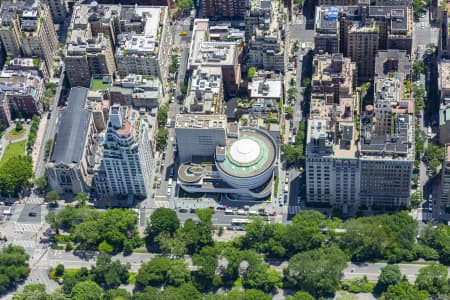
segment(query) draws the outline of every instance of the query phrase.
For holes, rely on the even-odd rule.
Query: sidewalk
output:
[[[38,130],[36,136],[35,145],[33,146],[33,150],[31,156],[32,157],[33,171],[35,171],[37,161],[39,158],[39,154],[41,147],[42,143],[46,143],[43,140],[48,119],[47,118],[47,114],[42,114]]]

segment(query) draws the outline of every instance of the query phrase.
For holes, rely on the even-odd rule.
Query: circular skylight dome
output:
[[[261,151],[260,147],[256,141],[249,139],[240,139],[231,145],[230,152],[231,158],[238,163],[243,164],[248,164],[256,160],[260,155]]]

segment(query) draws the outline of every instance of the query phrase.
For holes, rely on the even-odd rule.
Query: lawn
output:
[[[27,129],[23,128],[19,131],[17,131],[14,127],[12,130],[5,134],[5,139],[11,141],[13,141],[21,138],[26,134],[26,130]]]
[[[7,161],[11,158],[17,156],[26,154],[25,153],[25,145],[26,141],[19,141],[21,142],[12,143],[8,144],[8,145],[4,151],[2,158],[0,161],[0,167]]]
[[[95,91],[104,90],[106,90],[110,85],[109,83],[105,83],[104,84],[103,79],[99,78],[101,79],[92,79],[91,84],[91,89]]]

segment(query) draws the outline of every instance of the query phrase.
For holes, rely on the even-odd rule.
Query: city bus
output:
[[[231,225],[234,226],[243,226],[252,222],[253,221],[247,218],[233,218],[231,222]]]

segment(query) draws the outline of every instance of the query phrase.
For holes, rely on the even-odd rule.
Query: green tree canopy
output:
[[[75,300],[100,300],[102,299],[103,291],[101,287],[96,283],[88,280],[89,281],[82,281],[76,284],[72,290],[72,299]]]
[[[314,300],[315,298],[310,294],[304,291],[299,291],[290,299],[293,300]]]
[[[333,245],[332,247],[320,248],[299,253],[293,256],[289,261],[288,267],[285,271],[285,276],[288,286],[295,288],[301,287],[301,289],[316,297],[329,296],[333,295],[339,284],[341,271],[344,269],[347,263],[347,258],[343,251]]]
[[[157,208],[151,215],[146,229],[148,237],[152,240],[161,233],[166,233],[170,236],[173,236],[178,228],[180,227],[180,223],[176,213],[174,210],[167,208]]]
[[[6,196],[13,195],[17,195],[21,191],[23,187],[29,184],[29,180],[31,179],[33,175],[31,157],[17,156],[8,159],[5,163],[0,166],[0,193]]]
[[[431,299],[429,295],[426,291],[422,291],[413,285],[406,281],[402,281],[394,285],[389,286],[387,290],[383,295],[385,300],[427,300]]]
[[[50,203],[56,203],[59,198],[59,194],[55,191],[51,191],[47,193],[45,197],[45,200]]]
[[[419,270],[419,275],[417,276],[415,284],[420,290],[424,290],[433,295],[445,295],[450,292],[450,283],[448,277],[448,271],[447,267],[440,264],[434,263]]]
[[[20,281],[24,279],[28,276],[28,262],[29,256],[22,247],[15,246],[11,245],[6,246],[0,254],[0,294],[4,293],[10,288],[16,285]]]
[[[159,128],[156,134],[156,142],[158,149],[165,149],[167,146],[167,141],[169,133],[168,129],[163,127],[161,128]]]
[[[143,290],[147,286],[152,286],[157,287],[165,285],[179,286],[190,281],[190,273],[185,261],[181,259],[171,260],[165,257],[157,257],[142,265],[136,277],[136,288],[139,290]]]
[[[251,67],[248,69],[247,78],[249,81],[252,80],[252,79],[254,76],[256,72],[256,67]]]
[[[343,233],[339,240],[341,247],[352,254],[352,260],[357,261],[364,261],[376,259],[387,259],[392,262],[396,262],[403,259],[410,260],[415,258],[415,244],[417,233],[417,222],[406,212],[389,215],[380,215],[349,220],[344,223],[345,233]]]
[[[13,295],[13,300],[45,300],[49,299],[49,295],[46,293],[45,286],[44,284],[32,284],[24,287],[22,291],[18,292]]]
[[[96,266],[92,268],[91,273],[94,281],[106,290],[119,288],[120,284],[126,284],[128,280],[130,265],[129,263],[123,264],[118,260],[112,261],[110,256],[106,254],[100,254],[96,261]]]
[[[387,265],[381,269],[381,273],[378,279],[378,280],[377,284],[375,288],[378,294],[379,293],[380,294],[386,291],[389,286],[394,285],[401,281],[402,276],[399,268],[398,265],[395,265],[389,264]]]

